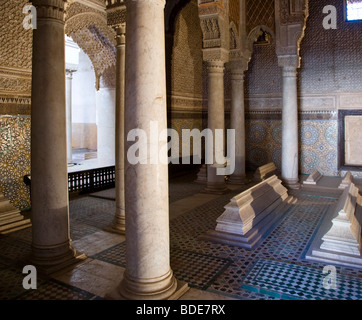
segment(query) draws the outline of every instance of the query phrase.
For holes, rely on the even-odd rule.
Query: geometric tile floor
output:
[[[243,283],[242,288],[252,291],[266,294],[288,300],[358,300],[362,299],[362,278],[357,278],[345,275],[337,274],[335,281],[335,288],[326,286],[324,283],[327,273],[323,273],[323,270],[303,266],[294,264],[263,259],[259,259],[242,281]]]
[[[338,201],[336,195],[324,192],[300,190],[288,192],[298,200],[290,209],[272,231],[255,250],[249,251],[242,248],[200,240],[199,236],[215,228],[217,219],[224,210],[225,206],[233,196],[244,189],[230,191],[194,207],[170,220],[171,267],[178,280],[186,281],[190,287],[232,298],[243,300],[279,300],[299,298],[308,300],[319,299],[361,299],[361,288],[362,270],[336,265],[338,288],[336,292],[324,292],[320,282],[324,263],[305,260],[305,255],[321,222],[329,207]],[[24,291],[21,282],[24,276],[16,263],[30,253],[31,247],[31,227],[0,237],[0,300],[38,300],[42,299],[53,300],[90,300],[103,298],[55,279],[41,277],[38,282],[38,290]],[[70,234],[73,241],[80,240],[101,230],[114,220],[115,201],[98,197],[84,195],[70,199]],[[200,191],[202,187],[193,183],[194,178],[184,177],[170,182],[170,203],[186,198]],[[110,245],[90,257],[101,262],[107,262],[113,265],[125,267],[125,241]],[[300,288],[298,283],[302,275],[304,288]],[[241,187],[247,189],[250,185]]]

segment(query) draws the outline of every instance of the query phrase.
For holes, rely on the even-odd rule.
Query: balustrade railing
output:
[[[108,167],[98,168],[76,172],[72,172],[68,173],[68,189],[70,193],[78,192],[81,193],[87,193],[101,190],[115,187],[115,166]],[[31,186],[31,176],[27,174],[24,178],[25,184]]]

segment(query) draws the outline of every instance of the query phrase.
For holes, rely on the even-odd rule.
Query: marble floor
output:
[[[190,289],[180,300],[362,300],[362,270],[336,265],[338,288],[329,290],[323,289],[323,263],[307,261],[305,255],[321,222],[329,207],[336,203],[341,192],[332,190],[302,189],[288,192],[298,200],[274,227],[257,248],[252,251],[237,247],[200,240],[200,235],[215,228],[217,218],[223,212],[223,208],[233,196],[250,187],[253,183],[244,186],[230,187],[229,193],[222,195],[212,195],[200,193],[204,187],[193,182],[196,175],[187,175],[170,180],[170,220],[171,266],[177,279],[187,283]],[[31,252],[31,227],[0,237],[0,300],[103,300],[109,292],[113,290],[122,277],[125,266],[125,237],[120,235],[111,233],[104,230],[112,221],[115,210],[114,188],[92,194],[70,197],[70,233],[73,247],[86,254],[87,260],[49,276],[38,275],[36,290],[25,290],[22,284],[23,278],[21,261]]]

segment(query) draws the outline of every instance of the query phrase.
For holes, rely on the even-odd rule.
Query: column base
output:
[[[282,178],[283,184],[283,185],[289,189],[297,190],[300,189],[301,185],[300,186],[299,180],[291,179]]]
[[[158,278],[149,280],[131,279],[131,277],[127,275],[126,271],[124,272],[122,281],[121,282],[117,289],[117,293],[116,298],[122,300],[168,300],[173,299],[181,295],[177,293],[178,289],[182,294],[187,291],[184,285],[180,288],[179,287],[178,282],[174,276],[171,268],[167,274]]]
[[[57,272],[65,268],[83,261],[88,257],[83,253],[79,252],[68,244],[68,247],[65,252],[56,255],[54,251],[60,251],[59,248],[61,247],[45,247],[41,248],[38,246],[32,246],[33,251],[29,258],[31,264],[35,266],[38,272],[47,275]]]
[[[200,169],[197,175],[197,179],[194,182],[198,184],[207,184],[207,165],[203,164]]]
[[[212,194],[218,194],[222,195],[227,193],[230,191],[227,187],[225,181],[224,183],[208,182],[206,188],[201,191],[201,193]]]
[[[245,175],[231,175],[227,181],[228,184],[235,185],[245,185],[249,183],[250,181],[251,180],[247,179]]]
[[[168,300],[172,301],[180,299],[180,298],[190,290],[190,288],[186,282],[181,281],[177,281],[177,287],[174,293],[166,299],[164,300]],[[119,288],[115,288],[115,289],[107,294],[106,294],[104,298],[108,300],[129,300],[129,299],[125,297],[119,292]],[[151,299],[153,300],[158,300],[156,299]]]
[[[126,231],[125,220],[124,218],[118,218],[116,217],[111,224],[110,224],[104,228],[104,232],[105,231],[122,235],[125,235]]]

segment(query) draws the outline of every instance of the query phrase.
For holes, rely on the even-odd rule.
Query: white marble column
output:
[[[72,87],[73,71],[69,70],[66,70],[66,115],[67,137],[67,161],[68,163],[72,163],[72,112]]]
[[[37,27],[33,34],[32,85],[31,130],[31,194],[32,216],[32,248],[31,263],[37,267],[38,271],[50,273],[78,261],[76,252],[71,245],[69,225],[68,178],[67,169],[66,129],[65,54],[64,17],[64,6],[66,1],[34,0],[33,4],[37,9]]]
[[[167,147],[162,149],[160,160],[151,165],[150,157],[146,157],[146,164],[131,164],[129,158],[125,159],[125,184],[126,236],[126,267],[123,279],[118,289],[119,293],[126,299],[149,300],[156,300],[167,299],[174,294],[177,288],[177,283],[170,265],[168,182]],[[148,135],[147,148],[149,154],[151,145],[158,151],[168,142],[152,145],[150,141],[150,131],[151,121],[157,122],[158,132],[167,128],[165,53],[164,12],[165,0],[126,0],[127,14],[126,75],[125,82],[125,133],[126,141],[129,132],[134,129],[141,129]],[[125,141],[126,151],[136,142]]]
[[[298,129],[298,109],[297,86],[297,63],[300,59],[296,57],[285,63],[282,59],[279,59],[280,66],[282,67],[283,83],[283,96],[282,119],[282,170],[281,174],[283,182],[288,188],[295,189],[299,189],[300,186],[299,181],[299,160],[298,137],[299,136]]]
[[[208,128],[212,130],[214,140],[215,142],[215,130],[220,129],[224,130],[224,138],[225,136],[225,126],[224,103],[224,61],[214,60],[216,61],[208,61]],[[221,165],[216,164],[215,151],[215,143],[213,143],[213,164],[208,164],[207,169],[207,183],[204,192],[209,193],[222,194],[228,191],[225,181],[224,175],[217,175],[216,171],[218,166]],[[223,147],[225,148],[225,142]],[[224,150],[224,156],[225,154],[225,149]]]
[[[116,38],[117,42],[116,51],[117,49],[116,79],[116,108],[115,112],[116,116],[115,127],[115,179],[116,201],[116,210],[114,219],[111,225],[107,229],[108,231],[125,234],[125,184],[124,161],[125,156],[124,153],[124,116],[125,74],[125,23],[115,28],[117,34]]]
[[[231,122],[230,129],[235,130],[235,168],[234,173],[230,176],[229,183],[232,184],[246,184],[245,157],[245,114],[244,91],[244,69],[233,69],[230,74],[231,74],[230,81],[231,79],[231,109],[230,118]]]
[[[115,88],[108,87],[104,87],[104,84],[101,82],[99,90],[96,93],[96,109],[97,137],[97,156],[98,162],[100,166],[110,166],[115,164],[115,99],[116,92]]]

